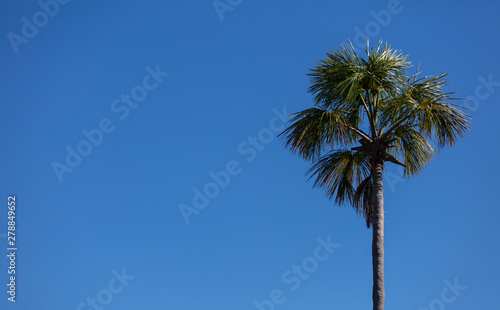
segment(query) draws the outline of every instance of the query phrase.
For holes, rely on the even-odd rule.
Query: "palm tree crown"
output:
[[[371,173],[376,163],[391,162],[405,167],[404,174],[408,177],[419,173],[425,165],[429,163],[437,153],[435,149],[454,144],[458,137],[462,137],[469,127],[469,117],[450,102],[452,93],[443,91],[442,87],[447,83],[445,74],[417,78],[418,72],[411,76],[407,74],[410,63],[407,56],[380,43],[374,48],[366,47],[366,60],[358,55],[352,46],[343,45],[336,51],[329,51],[325,60],[320,60],[310,74],[312,84],[309,89],[314,95],[315,106],[294,114],[290,126],[281,133],[287,147],[305,159],[314,162],[309,172],[311,178],[316,177],[314,185],[325,188],[327,195],[339,204],[349,203],[363,216],[370,228],[373,208]],[[436,141],[434,148],[428,140]],[[358,141],[360,146],[354,147]]]

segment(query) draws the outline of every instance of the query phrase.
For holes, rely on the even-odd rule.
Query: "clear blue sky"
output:
[[[218,13],[211,1],[60,1],[57,10],[52,1],[0,1],[0,86],[0,143],[0,253],[0,309],[123,309],[209,309],[220,310],[272,308],[267,300],[273,299],[274,309],[371,309],[371,232],[351,208],[337,208],[303,176],[309,165],[288,151],[275,136],[287,114],[302,110],[312,105],[307,73],[329,48],[334,49],[349,37],[358,43],[368,35],[374,43],[381,38],[402,51],[426,74],[450,73],[449,90],[460,90],[459,96],[474,99],[463,103],[474,108],[472,129],[455,147],[446,149],[420,176],[404,181],[395,167],[388,164],[385,185],[386,230],[385,235],[386,309],[498,309],[500,302],[499,166],[494,163],[499,154],[500,64],[498,60],[500,27],[500,2],[494,1],[441,3],[436,1],[258,1],[220,0]],[[7,301],[7,196],[17,195],[17,217],[16,304]],[[199,213],[182,215],[180,209]]]

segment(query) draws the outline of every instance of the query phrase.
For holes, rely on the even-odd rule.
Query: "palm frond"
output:
[[[407,60],[408,56],[403,54],[398,50],[393,50],[389,45],[382,46],[381,40],[378,45],[372,49],[367,58],[365,67],[367,73],[367,82],[368,88],[374,90],[378,93],[384,92],[388,94],[393,94],[399,90],[401,83],[401,81],[405,79],[407,70],[411,65],[409,61]]]
[[[315,68],[310,70],[311,84],[309,91],[314,94],[315,104],[322,104],[325,106],[334,106],[334,110],[338,108],[348,110],[343,106],[356,102],[358,98],[363,92],[370,91],[374,93],[379,93],[383,92],[392,93],[398,89],[410,64],[407,60],[407,55],[402,55],[400,51],[394,50],[387,46],[382,46],[380,41],[377,46],[370,51],[366,60],[359,56],[352,45],[343,45],[336,51],[329,51],[325,60],[319,61]]]
[[[371,173],[359,184],[353,196],[352,200],[352,204],[353,208],[357,211],[357,213],[364,217],[368,228],[370,228],[373,216],[373,185],[371,177]]]
[[[327,195],[330,199],[335,197],[335,202],[340,205],[347,202],[351,203],[355,193],[356,188],[370,173],[370,164],[367,157],[358,152],[343,149],[329,152],[314,163],[307,173],[311,176],[308,179],[315,178],[314,187],[321,187],[325,189]]]
[[[392,98],[385,103],[381,109],[380,123],[381,127],[387,128],[385,135],[390,135],[399,125],[413,124],[421,132],[424,137],[435,140],[439,148],[443,147],[447,145],[452,146],[460,136],[462,138],[470,126],[470,117],[465,113],[457,109],[457,105],[448,102],[454,99],[451,92],[446,92],[441,89],[446,85],[446,74],[437,75],[439,76],[416,78],[416,75],[408,78],[407,83],[398,97]]]
[[[295,115],[290,121],[291,125],[284,130],[279,136],[284,138],[285,144],[291,151],[296,152],[302,157],[307,160],[314,159],[330,148],[353,143],[359,134],[363,133],[350,125],[353,123],[353,117],[342,111],[335,111],[331,112],[317,107],[313,107],[294,114]]]
[[[437,153],[429,142],[424,138],[420,132],[416,130],[411,126],[407,125],[408,126],[400,126],[396,128],[390,138],[396,138],[392,143],[394,147],[390,149],[388,153],[394,155],[397,159],[401,158],[401,160],[405,165],[405,176],[409,177],[418,174],[426,165],[430,163],[433,158]]]
[[[321,103],[327,106],[334,105],[341,107],[345,104],[352,103],[355,99],[363,90],[361,86],[363,77],[363,59],[357,55],[353,47],[343,45],[336,51],[331,51],[327,52],[326,59],[319,61],[314,69],[311,69],[312,73],[307,74],[311,76],[311,84],[309,91],[314,94],[314,99],[317,104]]]

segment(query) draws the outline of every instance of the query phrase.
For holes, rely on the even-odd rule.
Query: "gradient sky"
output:
[[[314,1],[259,1],[219,0],[216,11],[213,1],[59,1],[12,1],[1,0],[0,5],[0,68],[0,140],[2,147],[0,158],[0,256],[1,309],[85,309],[177,309],[196,310],[273,309],[371,309],[371,232],[350,207],[337,208],[303,175],[310,165],[283,148],[283,143],[275,137],[289,114],[312,106],[307,73],[326,52],[350,38],[358,48],[367,35],[373,43],[381,38],[403,51],[424,75],[450,73],[449,91],[458,90],[463,104],[474,108],[472,129],[454,148],[448,148],[416,178],[402,179],[397,168],[387,164],[385,183],[385,259],[386,309],[499,309],[500,301],[499,167],[493,163],[499,155],[500,71],[499,61],[500,5],[498,1]],[[7,302],[7,196],[17,195],[17,303]],[[179,208],[198,212],[183,217]],[[209,197],[201,198],[197,192],[206,190]],[[85,153],[79,160],[72,151]],[[204,209],[192,209],[193,202]]]

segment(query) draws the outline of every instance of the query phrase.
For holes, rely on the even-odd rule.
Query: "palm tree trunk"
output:
[[[373,229],[372,252],[373,274],[373,293],[372,297],[373,301],[373,310],[384,310],[384,304],[385,295],[384,284],[384,220],[383,197],[383,181],[382,177],[383,163],[376,163],[374,168],[373,179],[373,206],[374,210],[373,215]]]

